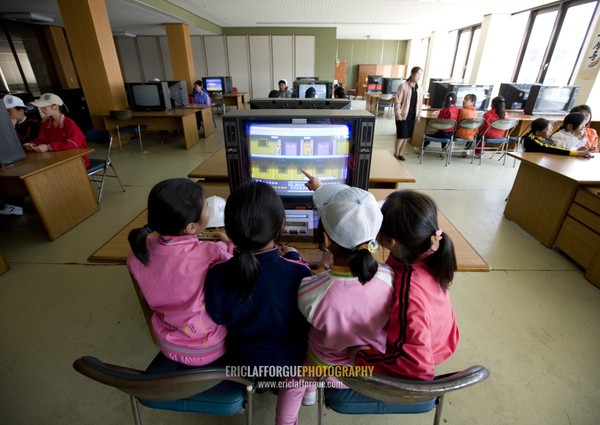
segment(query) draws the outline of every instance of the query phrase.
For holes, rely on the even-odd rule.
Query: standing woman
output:
[[[418,83],[424,71],[419,67],[412,67],[411,74],[408,80],[399,86],[395,98],[396,136],[395,150],[394,155],[399,160],[405,161],[403,154],[405,147],[412,136],[415,124],[420,120],[420,114],[422,107],[423,92]]]

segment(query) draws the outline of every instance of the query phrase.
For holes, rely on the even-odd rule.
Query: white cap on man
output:
[[[38,107],[45,107],[49,106],[54,105],[62,106],[64,103],[60,97],[55,94],[51,93],[43,93],[39,99],[29,103],[32,105]]]
[[[26,107],[23,101],[19,98],[15,96],[11,95],[5,95],[3,98],[4,105],[6,109],[10,109],[12,108],[19,107],[26,108]]]
[[[353,249],[366,242],[375,241],[380,229],[383,218],[379,205],[372,194],[364,190],[342,184],[331,184],[323,186],[316,190],[313,196],[314,203],[319,212],[322,223],[330,239],[344,248]]]

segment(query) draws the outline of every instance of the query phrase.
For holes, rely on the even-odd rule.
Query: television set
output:
[[[139,83],[127,83],[125,84],[129,105],[132,110],[139,111],[163,111],[171,109],[171,102],[168,84],[166,81],[151,81],[153,82]]]
[[[436,83],[446,83],[455,82],[457,83],[462,81],[458,81],[451,78],[444,78],[434,77],[429,79],[429,84],[427,90],[430,94],[433,88],[433,84]]]
[[[202,79],[205,90],[210,93],[232,93],[232,80],[230,76],[211,76],[209,77],[203,77]]]
[[[505,101],[505,108],[513,110],[520,110],[524,108],[524,105],[528,98],[529,93],[531,88],[531,84],[503,83],[500,86],[498,95],[504,97]]]
[[[450,84],[446,82],[436,81],[430,85],[429,90],[429,106],[432,108],[442,108],[448,88],[448,84]]]
[[[368,183],[376,117],[364,110],[272,110],[240,110],[232,111],[223,117],[224,139],[231,192],[247,181],[260,181],[272,186],[282,199],[287,217],[283,236],[304,236],[312,241],[313,231],[318,223],[318,212],[314,210],[312,199],[313,192],[309,191],[304,184],[308,181],[301,169],[319,177],[324,184],[342,183],[368,190]]]
[[[382,89],[383,77],[382,75],[368,75],[367,78],[367,93],[376,93],[381,92]]]
[[[168,85],[171,102],[171,107],[181,107],[189,105],[189,100],[186,81],[180,80],[182,81],[167,81]]]
[[[316,94],[315,98],[323,99],[324,98],[332,98],[333,92],[333,83],[329,81],[300,80],[295,80],[293,84],[293,92],[292,96],[295,98],[306,98],[306,91],[310,88],[314,88]]]
[[[281,98],[254,98],[249,101],[250,109],[349,109],[351,104],[350,99],[313,99]]]
[[[539,114],[548,115],[561,115],[568,114],[574,103],[580,90],[580,86],[550,86],[535,84],[531,86],[527,100],[524,106],[524,113],[530,115],[535,115]]]
[[[26,153],[19,139],[15,129],[9,117],[3,101],[0,101],[0,167],[19,161],[26,157]]]
[[[447,92],[452,92],[456,93],[456,106],[462,107],[463,98],[468,94],[475,94],[477,98],[476,100],[475,109],[479,111],[486,111],[489,107],[491,99],[491,95],[493,90],[493,85],[476,85],[457,83],[448,83]]]
[[[406,81],[406,79],[404,78],[383,78],[382,83],[382,88],[381,90],[383,94],[394,94],[397,92],[399,85]]]

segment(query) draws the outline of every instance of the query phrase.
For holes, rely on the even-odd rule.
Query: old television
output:
[[[382,88],[381,90],[383,94],[394,94],[397,92],[399,85],[406,81],[406,79],[404,78],[383,78],[382,83]]]
[[[260,181],[271,185],[282,199],[287,217],[282,236],[292,238],[300,237],[312,240],[318,221],[318,213],[314,208],[312,200],[313,192],[309,191],[304,184],[307,180],[301,169],[319,177],[324,184],[342,183],[368,190],[368,183],[376,117],[364,110],[240,110],[232,111],[223,117],[224,138],[230,187],[232,191],[246,181]]]
[[[462,82],[451,78],[445,78],[433,77],[429,79],[429,83],[427,88],[427,92],[431,93],[433,86],[434,83],[444,83],[457,82],[455,83]]]
[[[316,98],[312,99],[284,98],[254,98],[249,101],[250,109],[349,109],[351,104],[350,99],[320,99]]]
[[[366,88],[368,93],[376,93],[381,92],[382,88],[383,80],[383,76],[381,75],[368,75],[367,78],[367,86]]]
[[[232,78],[229,76],[211,76],[209,77],[203,77],[202,80],[204,88],[207,92],[212,93],[232,93]]]
[[[475,106],[475,109],[479,111],[486,111],[489,107],[491,99],[491,95],[493,90],[494,85],[476,85],[457,83],[448,83],[447,92],[452,92],[456,93],[456,106],[462,107],[463,98],[468,94],[475,94],[477,98]]]
[[[127,83],[125,84],[129,105],[132,110],[139,111],[163,111],[171,109],[171,101],[168,83],[164,81],[140,83]]]
[[[539,114],[548,115],[561,115],[568,114],[574,103],[580,90],[580,86],[552,86],[533,84],[529,92],[528,98],[524,106],[524,113],[530,115],[535,115]]]
[[[440,81],[436,81],[430,84],[429,91],[429,106],[433,108],[442,108],[448,88],[449,83]]]
[[[332,98],[333,90],[333,83],[329,81],[301,80],[296,80],[293,84],[293,98],[306,98],[306,91],[311,87],[315,89],[316,94],[316,98],[321,99],[328,98]]]
[[[532,85],[530,84],[508,83],[502,83],[500,86],[498,95],[504,97],[505,101],[505,108],[508,109],[515,110],[513,109],[519,110],[524,108],[524,105],[528,98],[529,93]]]
[[[171,102],[171,107],[181,107],[189,105],[189,100],[187,86],[187,82],[182,80],[180,81],[167,81],[168,85]]]

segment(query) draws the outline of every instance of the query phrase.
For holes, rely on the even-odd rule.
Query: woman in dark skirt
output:
[[[418,83],[422,76],[423,70],[419,67],[412,67],[411,74],[408,80],[399,86],[395,98],[395,106],[394,106],[396,121],[396,139],[394,155],[397,159],[404,161],[403,153],[405,148],[412,136],[415,124],[420,120],[420,112],[422,108],[423,91],[421,87]]]

